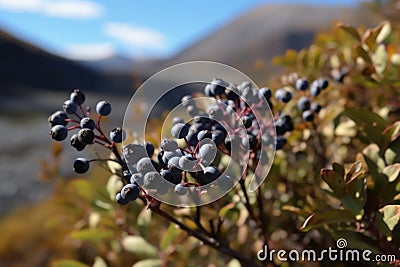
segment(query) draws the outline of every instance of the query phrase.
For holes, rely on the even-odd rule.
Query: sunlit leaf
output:
[[[320,226],[324,224],[330,224],[334,223],[350,221],[354,221],[354,217],[349,211],[343,210],[333,209],[324,212],[314,213],[308,217],[301,227],[302,232],[303,231],[308,231],[312,229]]]
[[[158,259],[145,259],[147,260],[142,260],[134,264],[132,267],[158,267],[163,266],[162,263],[162,261]]]
[[[122,245],[123,249],[136,255],[141,256],[148,258],[157,258],[159,257],[157,249],[152,245],[147,242],[143,237],[137,236],[127,236],[122,238]]]
[[[177,229],[176,225],[171,223],[167,230],[163,235],[163,236],[160,242],[160,249],[164,251],[165,251],[168,246],[172,243],[179,233],[179,229]]]
[[[388,176],[388,180],[389,182],[393,182],[398,178],[400,171],[400,164],[398,163],[396,164],[390,165],[386,167],[383,169],[383,173]]]
[[[345,185],[344,177],[337,172],[338,171],[327,169],[322,169],[320,173],[321,178],[326,182],[335,194],[335,195],[340,196],[344,193],[344,189]]]
[[[112,236],[112,232],[110,231],[93,228],[94,229],[86,229],[74,231],[70,233],[70,237],[77,240],[81,240],[97,242],[111,237]]]
[[[383,212],[383,220],[387,225],[391,232],[398,223],[400,219],[400,205],[387,205],[385,206],[379,210],[382,214]]]
[[[385,41],[388,38],[392,31],[392,29],[391,25],[389,21],[385,21],[382,23],[382,27],[376,39],[377,44],[378,43],[381,43]]]
[[[372,60],[375,67],[376,71],[378,74],[382,74],[386,68],[387,63],[388,59],[388,56],[385,45],[384,44],[380,44],[376,49],[373,55],[372,56]]]
[[[52,261],[51,267],[89,267],[89,266],[85,264],[78,261],[72,260],[57,260],[53,262]]]
[[[98,256],[95,259],[94,263],[92,267],[108,267],[108,266],[104,259]]]

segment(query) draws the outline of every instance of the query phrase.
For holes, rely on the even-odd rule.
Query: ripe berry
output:
[[[321,89],[320,85],[318,81],[314,81],[311,86],[310,90],[310,94],[313,96],[318,96],[320,94],[321,90]]]
[[[76,104],[70,100],[66,100],[63,105],[63,111],[64,109],[65,113],[70,114],[74,114],[77,110],[78,107],[77,104]]]
[[[70,140],[71,146],[75,148],[78,151],[82,151],[86,146],[87,145],[79,141],[78,134],[74,133],[76,134],[73,134]]]
[[[287,103],[291,100],[292,96],[291,93],[283,89],[278,89],[275,94],[275,96],[277,99],[279,101],[283,103]]]
[[[84,93],[78,89],[74,89],[71,93],[70,96],[70,100],[75,103],[75,104],[80,105],[84,103],[86,98],[85,97]]]
[[[168,139],[164,139],[164,141],[163,139],[160,145],[160,148],[165,151],[173,151],[179,148],[178,145],[178,143],[172,140]]]
[[[122,143],[122,142],[125,138],[125,134],[124,130],[119,127],[115,128],[110,132],[110,138],[113,142],[118,143]]]
[[[225,92],[225,88],[229,85],[226,82],[221,79],[213,79],[211,83],[209,85],[209,89],[211,93],[215,96],[219,96],[223,94]]]
[[[82,118],[80,122],[80,127],[83,128],[88,128],[92,130],[94,130],[96,126],[95,121],[88,117],[84,117],[86,118]]]
[[[225,90],[225,94],[227,99],[230,100],[235,100],[239,98],[240,94],[240,93],[236,85],[234,84],[229,84],[229,85]]]
[[[121,194],[119,191],[116,195],[116,201],[118,204],[125,205],[129,203],[129,200],[122,198]]]
[[[248,116],[244,116],[240,118],[240,120],[243,124],[246,129],[250,127],[251,127],[253,119],[251,118],[253,117]]]
[[[88,160],[85,158],[78,158],[74,161],[73,168],[76,173],[82,174],[88,171],[90,165]]]
[[[182,139],[186,137],[188,135],[189,129],[189,125],[187,124],[181,123],[177,123],[171,128],[171,132],[172,136],[178,139]]]
[[[280,117],[275,121],[275,125],[276,133],[277,135],[281,135],[285,134],[287,130],[286,125],[286,121],[281,117]]]
[[[299,90],[304,91],[308,89],[309,85],[309,83],[307,79],[305,78],[299,78],[301,79],[297,79],[296,84],[296,89]]]
[[[126,160],[131,164],[136,164],[140,159],[148,156],[146,150],[144,146],[137,144],[129,144],[125,146],[124,146],[122,150],[122,152]]]
[[[149,172],[144,175],[144,179],[143,184],[146,188],[151,189],[157,189],[160,187],[162,179],[161,175],[157,172],[153,171],[154,172]]]
[[[200,113],[199,108],[196,106],[194,105],[190,105],[186,107],[186,110],[188,114],[192,117],[198,116]]]
[[[97,103],[96,107],[96,111],[99,115],[103,116],[107,116],[111,113],[112,107],[111,109],[111,104],[105,101],[101,101]]]
[[[187,107],[192,105],[193,104],[192,97],[191,95],[187,95],[183,97],[182,96],[181,102],[183,106],[187,108]]]
[[[207,130],[201,130],[197,135],[197,140],[200,141],[201,141],[207,138],[210,139],[212,138],[212,132]]]
[[[322,108],[320,104],[319,106],[319,104],[315,102],[311,104],[311,110],[315,113],[319,113]]]
[[[242,91],[241,95],[244,100],[245,100],[247,105],[250,105],[255,103],[258,102],[259,98],[258,97],[258,91],[251,88],[246,88]]]
[[[190,155],[187,155],[180,157],[179,162],[179,167],[182,169],[189,171],[195,171],[195,167],[198,163],[199,160],[197,160]]]
[[[329,81],[325,78],[321,78],[317,80],[319,81],[318,82],[321,89],[322,90],[326,89],[329,85]]]
[[[92,144],[93,142],[95,137],[93,131],[91,129],[87,128],[82,128],[78,133],[78,140],[82,143],[86,145],[88,144]]]
[[[154,146],[153,144],[149,142],[145,142],[145,147],[148,157],[152,158],[151,157],[153,156],[154,152],[155,148],[154,150]]]
[[[207,183],[210,183],[217,179],[220,173],[218,169],[216,167],[212,166],[209,166],[205,168],[203,172],[204,174],[204,178]]]
[[[303,112],[302,116],[304,120],[309,121],[313,121],[314,119],[314,115],[313,111],[309,110],[307,110]]]
[[[50,133],[51,138],[57,141],[62,141],[66,139],[68,135],[68,130],[65,126],[61,125],[56,125],[52,127]]]
[[[175,124],[179,123],[184,123],[184,119],[180,117],[174,117],[172,121],[174,126]]]
[[[58,125],[61,125],[66,126],[68,123],[68,121],[66,121],[68,118],[67,114],[65,112],[61,111],[57,111],[48,117],[48,121],[51,127]]]
[[[121,190],[121,197],[129,201],[133,201],[137,199],[140,193],[140,189],[137,185],[133,184],[126,184]]]
[[[217,152],[217,147],[213,144],[211,143],[201,144],[198,154],[199,158],[202,158],[210,162],[213,161]]]
[[[133,184],[137,183],[137,184],[141,186],[143,185],[143,181],[144,177],[142,173],[136,173],[132,175],[130,179],[130,183]]]
[[[179,195],[181,196],[185,195],[188,191],[188,189],[185,185],[181,184],[177,184],[174,189],[174,192]]]
[[[297,107],[302,111],[304,111],[310,109],[311,104],[310,100],[306,97],[302,97],[298,100],[297,105]]]
[[[144,157],[137,162],[136,167],[139,172],[143,174],[150,172],[156,171],[155,170],[155,166],[154,168],[153,163],[150,158],[146,157]]]
[[[287,141],[285,137],[281,136],[277,136],[276,141],[276,150],[281,150],[283,148]]]
[[[258,93],[259,98],[261,99],[262,96],[263,98],[264,96],[265,100],[270,100],[272,95],[272,93],[270,89],[271,88],[263,87],[265,88],[261,88]]]
[[[234,184],[234,182],[232,178],[230,176],[226,175],[223,175],[219,177],[217,181],[217,186],[223,191],[227,191],[231,190]]]
[[[219,107],[218,105],[211,105],[207,110],[207,112],[210,118],[214,120],[219,121],[223,119],[223,112]]]
[[[226,137],[226,133],[220,130],[214,130],[212,134],[212,138],[211,138],[213,142],[214,142],[216,146],[218,146],[224,143]]]

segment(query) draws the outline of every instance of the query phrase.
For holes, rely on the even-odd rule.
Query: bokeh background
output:
[[[244,72],[260,86],[267,85],[269,78],[281,70],[272,63],[273,56],[283,55],[288,48],[298,50],[309,46],[316,33],[331,30],[336,20],[357,26],[361,25],[370,26],[376,25],[380,18],[371,8],[357,0],[329,1],[306,0],[300,1],[264,1],[260,0],[238,1],[164,1],[50,0],[0,0],[0,186],[0,227],[10,227],[3,223],[16,214],[34,220],[30,207],[37,207],[38,202],[45,209],[48,196],[64,189],[53,180],[73,178],[71,163],[78,154],[70,149],[63,151],[63,146],[57,145],[50,140],[47,116],[58,108],[74,87],[85,91],[92,106],[99,100],[106,99],[113,104],[113,114],[107,127],[121,124],[125,108],[131,96],[142,81],[158,71],[174,64],[195,60],[210,60],[227,64]],[[11,257],[0,259],[0,266],[41,266],[22,260],[18,263]],[[39,257],[51,257],[53,251],[44,249]],[[17,235],[16,242],[24,242],[24,237]],[[39,244],[42,240],[34,240],[32,244]]]

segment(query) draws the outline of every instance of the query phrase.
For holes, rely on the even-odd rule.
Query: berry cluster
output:
[[[297,78],[292,83],[292,91],[286,87],[276,90],[275,94],[268,88],[255,89],[251,82],[246,81],[238,85],[226,82],[221,79],[214,79],[204,87],[204,97],[197,98],[191,95],[184,96],[181,100],[181,105],[191,118],[188,122],[178,116],[173,118],[169,137],[163,139],[157,148],[149,142],[123,144],[121,157],[115,145],[124,141],[126,133],[119,127],[112,130],[107,138],[100,127],[101,118],[111,113],[111,105],[105,101],[101,101],[96,105],[97,119],[91,118],[89,106],[84,112],[82,106],[86,96],[78,89],[73,90],[69,99],[64,102],[62,111],[57,111],[48,118],[51,128],[50,135],[54,140],[61,141],[66,139],[70,130],[78,129],[71,137],[70,143],[76,150],[81,151],[87,146],[96,143],[110,149],[114,155],[113,160],[121,164],[124,185],[116,197],[117,203],[124,204],[142,197],[149,199],[154,196],[173,195],[176,199],[190,195],[193,199],[197,199],[209,189],[217,188],[219,192],[226,193],[234,187],[235,183],[244,179],[248,173],[248,162],[252,162],[252,171],[256,169],[257,164],[269,164],[268,151],[282,149],[286,143],[286,133],[294,131],[294,124],[291,116],[282,112],[284,105],[297,98],[297,107],[302,113],[302,120],[313,121],[316,113],[320,112],[321,106],[313,99],[329,86],[329,81],[321,77],[310,84],[306,78]],[[227,166],[222,165],[217,161],[226,154],[243,168],[241,176],[229,171]],[[89,168],[90,162],[103,160],[99,159],[90,160],[83,158],[77,158],[72,166],[77,173],[85,173]],[[276,99],[277,115],[272,116],[273,95]],[[198,100],[204,98],[210,101],[205,104]]]
[[[70,144],[78,151],[84,150],[86,146],[96,143],[115,151],[115,143],[121,143],[124,138],[124,131],[118,127],[112,130],[109,134],[109,138],[105,136],[100,126],[101,117],[108,116],[111,112],[111,107],[110,103],[103,101],[98,102],[96,106],[96,112],[98,115],[96,121],[91,118],[90,108],[88,106],[85,112],[82,106],[86,99],[85,95],[80,89],[75,89],[70,93],[70,98],[63,103],[62,110],[56,112],[49,116],[48,121],[51,127],[50,136],[56,141],[62,141],[67,139],[69,131],[77,130],[77,132],[71,135]],[[85,158],[79,158],[74,161],[73,167],[76,172],[81,174],[87,172],[89,168],[90,162],[99,160],[100,159],[89,160]]]

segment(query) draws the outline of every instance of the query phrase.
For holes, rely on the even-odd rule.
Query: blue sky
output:
[[[286,3],[293,4],[300,3],[326,5],[344,5],[349,6],[356,5],[360,0],[329,0],[325,1],[311,0],[276,0],[272,1],[254,0],[203,0],[199,1],[191,0],[145,0],[141,1],[123,0],[114,1],[108,0],[0,0],[0,27],[14,34],[19,37],[38,45],[54,53],[74,59],[98,59],[117,54],[139,58],[151,56],[171,56],[192,43],[222,26],[240,14],[259,5],[267,3]]]

